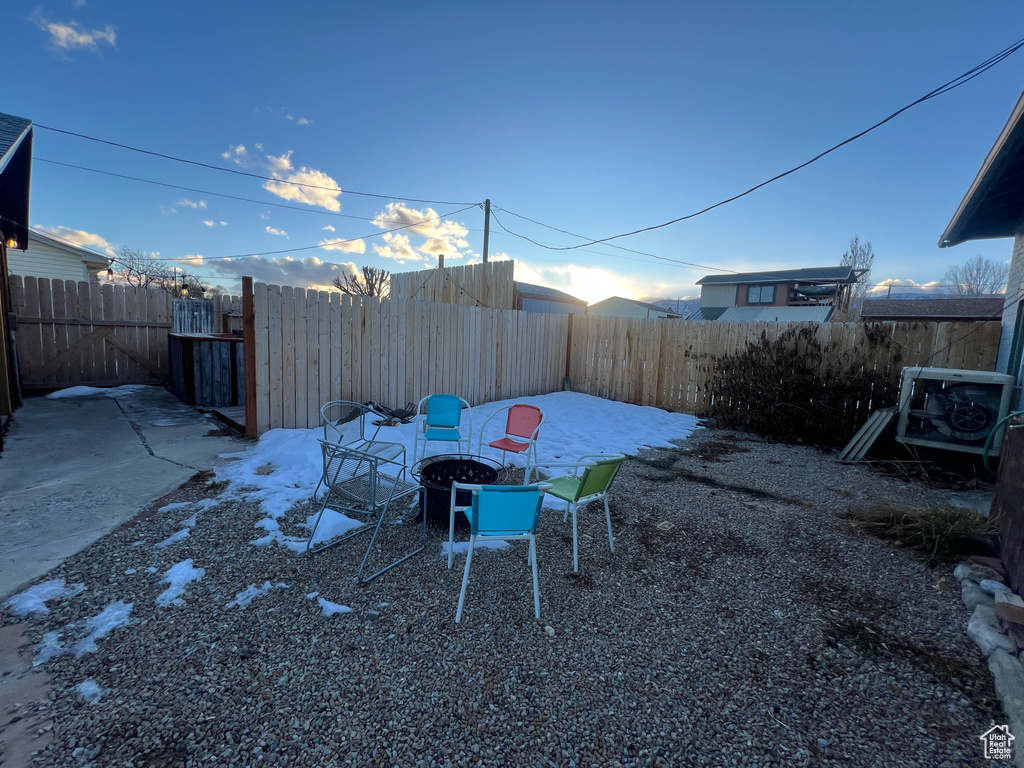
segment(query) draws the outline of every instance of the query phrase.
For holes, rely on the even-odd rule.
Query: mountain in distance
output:
[[[681,315],[687,317],[698,309],[700,305],[700,301],[699,297],[688,298],[660,298],[642,299],[647,303],[654,304]]]

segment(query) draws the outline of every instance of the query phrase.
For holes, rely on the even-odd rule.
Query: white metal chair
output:
[[[583,455],[576,463],[560,463],[536,465],[527,472],[526,482],[529,483],[534,472],[539,474],[539,469],[569,468],[573,470],[571,474],[544,479],[553,486],[549,493],[553,496],[564,501],[568,504],[563,520],[567,520],[568,514],[572,512],[573,530],[573,563],[574,571],[578,572],[578,508],[594,501],[603,500],[605,509],[610,550],[614,554],[614,540],[611,523],[608,496],[609,490],[625,458],[622,454]]]
[[[546,483],[529,486],[485,486],[454,483],[452,487],[451,504],[451,516],[454,520],[457,490],[469,490],[472,494],[472,501],[468,508],[471,530],[466,562],[455,621],[460,622],[464,605],[474,548],[477,541],[500,541],[525,540],[529,542],[528,561],[532,571],[535,617],[540,618],[539,584],[536,553],[536,532],[544,493],[552,487]],[[449,548],[449,567],[451,567],[452,549]]]
[[[363,573],[387,510],[392,504],[420,492],[420,486],[406,479],[406,468],[404,462],[404,449],[400,460],[364,452],[333,442],[320,439],[323,457],[323,473],[321,482],[327,491],[307,542],[307,552],[314,553],[343,542],[372,528],[373,533],[357,574],[359,582],[369,581],[424,550],[426,543],[426,515],[423,520],[421,545],[417,549],[364,579]],[[317,530],[329,505],[334,510],[347,515],[354,514],[369,518],[367,522],[357,528],[319,544],[314,544]]]
[[[382,420],[385,416],[377,411],[369,404],[363,404],[351,401],[337,400],[325,403],[320,409],[324,440],[356,450],[380,456],[388,460],[401,459],[401,464],[405,464],[405,447],[399,443],[376,440],[382,426],[377,425],[368,438],[366,420],[371,416],[379,416]],[[313,495],[318,495],[323,480],[323,476]]]
[[[448,394],[435,394],[422,398],[417,407],[417,424],[415,433],[413,457],[414,461],[425,457],[427,443],[437,441],[456,444],[456,453],[469,453],[471,446],[472,424],[472,413],[469,403],[461,397]],[[466,424],[462,425],[465,417]]]

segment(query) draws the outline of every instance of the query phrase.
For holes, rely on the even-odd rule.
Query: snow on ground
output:
[[[192,559],[187,559],[174,565],[166,571],[162,580],[171,585],[156,598],[156,605],[163,607],[171,605],[183,605],[185,600],[181,597],[188,583],[202,579],[205,574],[205,568],[194,568]]]
[[[95,396],[103,396],[113,398],[121,397],[131,393],[149,389],[149,385],[122,385],[122,386],[107,388],[101,388],[86,386],[76,386],[53,392],[46,395],[46,399],[63,399],[76,397]]]
[[[92,679],[88,679],[75,686],[78,699],[84,703],[91,704],[97,704],[109,690],[102,687]]]
[[[472,453],[478,453],[480,432],[486,420],[502,408],[517,403],[528,403],[541,408],[545,415],[538,442],[539,463],[573,462],[585,454],[636,453],[645,447],[672,447],[670,440],[686,439],[700,424],[692,415],[672,413],[654,407],[638,406],[572,392],[563,392],[493,402],[475,407],[464,421],[466,427],[472,420]],[[317,439],[323,436],[322,429],[278,429],[267,431],[253,448],[226,457],[237,459],[217,468],[216,479],[229,483],[219,500],[242,499],[261,502],[262,510],[268,517],[256,524],[268,533],[252,543],[264,547],[276,541],[296,552],[306,549],[304,539],[282,536],[276,521],[298,503],[309,501],[322,475],[322,454]],[[402,444],[406,448],[406,463],[412,466],[416,423],[380,428],[375,439]],[[332,538],[357,523],[341,514],[326,511],[317,537]],[[505,415],[501,413],[488,424],[485,443],[503,436]],[[427,443],[427,456],[454,452],[453,443]],[[506,464],[525,467],[525,456],[507,453]],[[364,434],[372,436],[377,428],[371,423],[379,417],[367,415]],[[481,454],[501,461],[502,452],[485,447]]]
[[[46,614],[51,611],[45,602],[53,599],[73,597],[86,589],[85,585],[81,583],[66,586],[64,578],[58,578],[34,585],[8,600],[4,604],[14,615],[21,616],[32,614]]]
[[[282,582],[272,585],[268,579],[261,587],[257,588],[255,584],[249,585],[244,591],[237,593],[235,600],[226,603],[224,607],[229,608],[236,606],[242,608],[247,607],[252,601],[256,597],[268,594],[274,588],[286,588],[288,585]]]
[[[342,614],[352,612],[351,608],[347,606],[331,602],[323,598],[318,598],[318,602],[321,607],[322,613],[326,618],[337,614]]]
[[[86,653],[94,652],[99,649],[95,641],[107,637],[114,629],[129,624],[133,604],[118,600],[110,604],[99,614],[82,622],[73,622],[60,631],[46,633],[39,645],[33,664],[37,666],[58,655],[69,653],[79,658]],[[73,642],[69,639],[66,644],[61,638],[66,635],[78,638]]]
[[[190,529],[196,526],[199,513],[197,510],[195,513],[180,523],[186,527],[170,536],[166,539],[154,545],[157,549],[167,548],[170,544],[183,539],[190,535]],[[212,501],[218,503],[216,499],[209,499],[203,501]]]

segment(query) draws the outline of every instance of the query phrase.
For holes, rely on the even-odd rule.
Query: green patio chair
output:
[[[571,474],[545,478],[545,482],[550,483],[552,487],[549,494],[568,503],[563,521],[567,520],[568,514],[572,512],[573,530],[573,570],[578,573],[578,509],[594,501],[602,500],[605,508],[610,550],[614,553],[614,540],[611,523],[608,495],[611,486],[625,458],[622,454],[583,455],[576,463],[558,463],[534,465],[525,479],[528,484],[535,473],[540,474],[539,469],[573,469]]]

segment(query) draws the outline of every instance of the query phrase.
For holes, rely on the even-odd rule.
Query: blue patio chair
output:
[[[525,540],[529,542],[528,562],[532,570],[535,616],[540,619],[540,603],[535,539],[539,517],[545,491],[551,488],[550,484],[544,483],[528,486],[498,486],[461,484],[456,482],[452,487],[451,503],[453,516],[458,490],[467,490],[472,492],[472,502],[468,509],[471,528],[469,545],[455,621],[460,622],[464,605],[474,548],[477,541],[498,541]]]
[[[417,407],[418,422],[414,439],[413,461],[420,459],[426,455],[426,444],[433,441],[455,443],[455,453],[469,453],[472,430],[472,417],[469,403],[461,397],[448,394],[435,394],[422,398]],[[464,412],[467,424],[463,425]],[[465,450],[461,447],[465,444]]]

